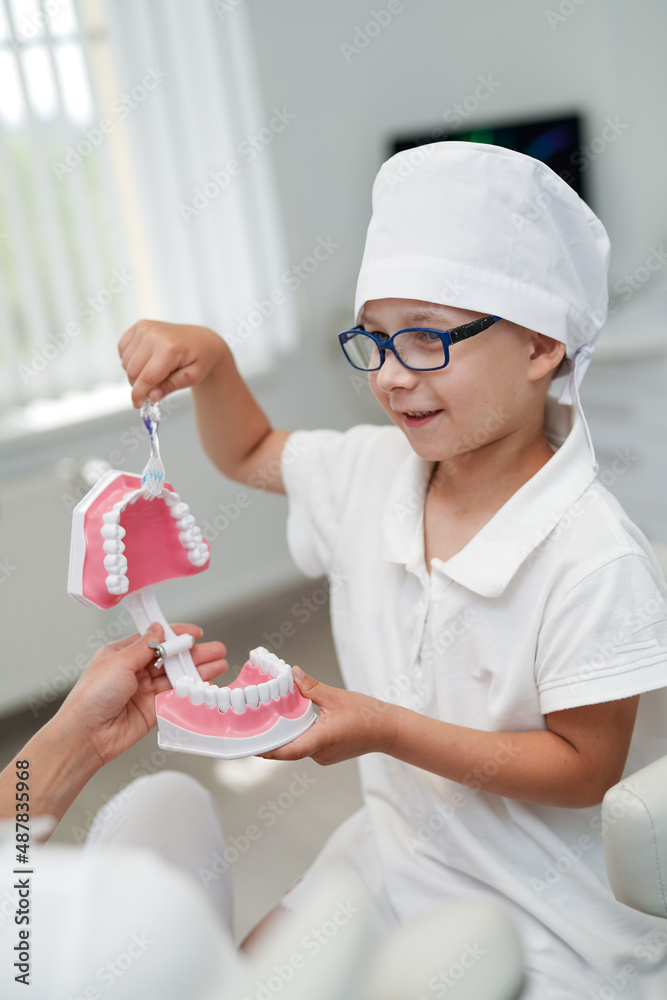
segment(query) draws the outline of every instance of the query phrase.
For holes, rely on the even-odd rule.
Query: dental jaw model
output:
[[[238,677],[228,685],[219,687],[184,675],[176,680],[175,689],[157,696],[156,701],[160,702],[159,744],[163,747],[229,758],[265,752],[290,741],[316,721],[311,702],[303,698],[294,683],[291,666],[264,648],[252,649]],[[193,728],[197,730],[193,745]]]
[[[210,560],[210,550],[187,505],[165,480],[157,442],[158,404],[149,404],[141,411],[151,440],[151,457],[142,477],[110,469],[74,508],[67,592],[81,603],[109,610],[123,601],[142,635],[155,620],[163,626],[165,638],[162,644],[152,643],[156,651],[156,666],[163,666],[173,688],[156,696],[158,745],[165,749],[222,758],[234,758],[263,753],[293,740],[317,720],[310,701],[303,697],[294,683],[291,666],[262,647],[252,650],[238,677],[226,687],[202,681],[189,652],[195,640],[189,635],[176,636],[162,614],[153,587],[164,580],[190,576],[206,570]]]

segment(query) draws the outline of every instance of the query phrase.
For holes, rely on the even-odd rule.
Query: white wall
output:
[[[650,247],[667,236],[667,202],[664,196],[667,132],[663,107],[667,76],[663,47],[667,31],[667,7],[657,0],[629,4],[616,0],[583,0],[563,22],[550,27],[546,14],[550,5],[532,0],[448,2],[437,0],[403,0],[402,9],[367,47],[347,61],[341,49],[384,3],[245,0],[254,26],[266,110],[284,106],[297,117],[262,155],[274,156],[292,264],[309,255],[320,236],[341,244],[295,294],[305,348],[298,362],[281,362],[274,377],[253,383],[258,398],[277,427],[342,427],[383,418],[366,391],[353,383],[334,337],[351,320],[355,281],[370,211],[370,189],[391,132],[434,128],[447,110],[473,93],[481,75],[501,84],[469,121],[478,124],[579,109],[585,114],[586,142],[599,135],[608,117],[628,125],[590,166],[591,202],[609,230],[613,246],[612,281],[641,264]],[[58,458],[124,454],[118,466],[140,472],[145,456],[123,444],[123,435],[137,425],[136,414],[130,413],[63,433],[36,437],[0,449],[0,473],[3,477],[0,555],[16,568],[0,586],[2,712],[21,705],[29,694],[53,690],[77,655],[89,655],[88,638],[111,621],[109,614],[78,607],[65,593],[70,519],[61,495],[68,489],[53,471]],[[298,579],[284,542],[284,499],[254,495],[250,507],[213,542],[212,570],[197,578],[160,588],[161,603],[170,617],[197,619]],[[209,467],[197,442],[189,404],[184,399],[164,427],[162,441],[168,475],[201,521],[211,520],[240,490]],[[613,451],[617,426],[632,438],[635,415],[631,381],[617,377],[608,396],[602,367],[591,365],[591,429],[603,441],[602,467]],[[656,541],[667,541],[659,500],[664,483],[663,467],[647,449],[618,486],[628,510]],[[642,386],[642,421],[664,426],[664,367],[652,367],[650,379],[635,366],[635,384]]]
[[[286,104],[298,117],[275,143],[274,153],[285,204],[289,238],[295,259],[306,252],[315,233],[332,232],[341,240],[341,250],[327,267],[325,294],[304,288],[304,316],[322,331],[321,318],[349,306],[369,215],[371,182],[386,153],[387,134],[434,129],[446,111],[473,93],[481,75],[501,84],[468,121],[480,125],[577,109],[585,115],[585,143],[600,135],[608,116],[628,126],[589,167],[593,206],[609,230],[613,248],[612,280],[644,259],[649,245],[667,235],[667,212],[663,166],[667,159],[667,134],[664,96],[667,91],[667,61],[663,45],[667,34],[667,6],[659,0],[512,0],[498,4],[497,0],[403,0],[403,9],[371,43],[347,62],[340,44],[353,42],[356,27],[370,21],[372,9],[385,9],[387,4],[341,0],[333,4],[300,0],[246,0],[252,13],[267,106]],[[551,28],[546,13],[567,4],[575,11]]]

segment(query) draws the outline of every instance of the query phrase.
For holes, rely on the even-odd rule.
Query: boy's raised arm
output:
[[[280,472],[280,455],[290,431],[274,430],[237,369],[230,349],[226,342],[213,331],[205,327],[141,320],[126,331],[119,343],[119,353],[132,387],[132,399],[135,407],[141,406],[145,399],[157,400],[178,389],[192,387],[199,433],[205,451],[222,473],[232,479],[275,492],[285,493]]]

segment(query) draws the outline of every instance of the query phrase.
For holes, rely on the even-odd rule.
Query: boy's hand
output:
[[[258,755],[269,759],[293,760],[311,757],[317,764],[326,765],[331,764],[372,752],[390,752],[394,737],[394,706],[389,703],[358,693],[326,685],[309,676],[295,666],[293,670],[295,682],[303,696],[312,700],[321,710],[319,720],[303,734],[289,743],[270,752]]]
[[[177,324],[141,319],[126,331],[119,342],[119,352],[123,366],[133,387],[132,394],[133,405],[138,409],[147,398],[156,401],[175,390],[195,386],[205,379],[219,360],[224,356],[225,343],[215,332],[205,327]]]

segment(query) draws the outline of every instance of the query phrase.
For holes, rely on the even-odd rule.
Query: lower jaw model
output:
[[[310,701],[303,697],[294,683],[292,667],[261,646],[251,652],[238,677],[225,687],[202,681],[189,652],[195,640],[188,634],[176,636],[161,612],[152,586],[160,582],[200,573],[206,569],[211,552],[187,506],[166,482],[154,499],[144,499],[139,476],[109,470],[74,509],[68,588],[69,594],[85,605],[108,609],[123,601],[142,635],[154,620],[162,623],[165,636],[159,657],[173,688],[155,696],[159,746],[168,750],[228,759],[265,753],[293,740],[311,726],[317,718]]]
[[[252,649],[238,677],[227,686],[219,686],[184,675],[176,680],[175,689],[157,695],[158,743],[161,748],[228,759],[266,752],[295,739],[317,720],[311,702],[300,694],[293,680],[292,667],[264,648]]]

